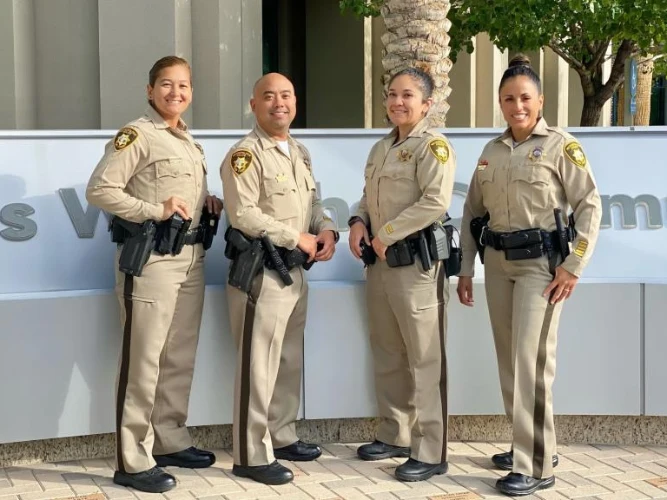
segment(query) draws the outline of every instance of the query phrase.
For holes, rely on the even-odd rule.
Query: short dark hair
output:
[[[158,77],[161,71],[167,68],[174,66],[181,65],[186,67],[191,75],[191,69],[189,63],[183,58],[173,55],[163,57],[154,63],[153,67],[149,70],[149,86],[154,87]]]
[[[418,85],[424,97],[424,100],[431,98],[432,96],[435,85],[434,79],[430,74],[423,70],[418,68],[409,67],[401,70],[391,76],[387,87],[390,87],[393,81],[400,76],[406,75],[412,78]]]
[[[534,82],[540,94],[542,93],[541,81],[538,75],[531,66],[530,60],[526,55],[519,53],[512,58],[500,81],[499,88],[499,92],[507,81],[518,76],[526,76]]]

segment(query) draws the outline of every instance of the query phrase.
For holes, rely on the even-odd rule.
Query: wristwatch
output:
[[[352,227],[355,223],[360,222],[365,224],[364,220],[359,216],[353,216],[347,221],[348,227]]]

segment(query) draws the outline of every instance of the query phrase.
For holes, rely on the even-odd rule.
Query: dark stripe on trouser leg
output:
[[[553,315],[555,305],[549,304],[546,310],[540,335],[536,364],[535,396],[534,409],[534,418],[533,439],[534,443],[533,454],[533,477],[537,478],[541,478],[544,467],[545,444],[544,433],[544,429],[546,406],[545,370],[547,358],[547,340]]]
[[[239,465],[248,466],[248,419],[250,399],[250,377],[252,337],[255,315],[256,305],[262,285],[263,277],[263,270],[260,273],[254,280],[251,291],[247,294],[247,298],[242,337],[241,375],[240,390],[239,417],[239,454],[241,463]]]
[[[116,431],[117,459],[119,471],[125,472],[125,466],[123,458],[121,434],[123,412],[128,382],[130,359],[130,350],[132,326],[133,304],[132,300],[133,286],[133,276],[129,275],[125,275],[124,287],[123,291],[125,315],[125,320],[122,345],[122,350],[118,384],[116,416]]]
[[[445,274],[445,267],[443,262],[441,262],[437,278],[438,321],[441,356],[440,395],[442,410],[443,434],[443,446],[441,456],[441,462],[445,462],[447,458],[448,428],[448,412],[447,389],[447,372],[445,328],[445,311],[446,305],[444,302],[444,288],[448,283]]]

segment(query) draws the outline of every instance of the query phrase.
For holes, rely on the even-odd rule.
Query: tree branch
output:
[[[633,41],[625,39],[622,42],[617,51],[608,80],[601,88],[597,96],[600,102],[604,102],[610,98],[624,79],[624,74],[626,61],[633,53],[637,49]]]
[[[558,44],[556,40],[552,38],[548,45],[552,50],[569,64],[576,71],[581,74],[587,71],[586,67],[579,61],[575,59],[570,55],[563,50]]]
[[[611,39],[609,37],[600,43],[597,49],[593,54],[593,59],[591,64],[591,68],[597,68],[601,66],[610,43]]]

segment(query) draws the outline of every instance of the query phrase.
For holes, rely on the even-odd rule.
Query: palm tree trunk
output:
[[[637,70],[638,76],[636,96],[636,103],[637,107],[634,119],[634,125],[639,126],[646,126],[650,125],[651,95],[654,63],[652,58],[649,54],[649,58],[637,57]]]
[[[384,46],[383,59],[383,66],[386,71],[383,82],[385,86],[392,74],[408,66],[423,69],[433,76],[435,83],[433,98],[434,103],[428,116],[432,126],[443,127],[449,106],[446,100],[451,92],[448,73],[453,65],[448,57],[450,50],[448,33],[451,23],[446,17],[450,7],[450,0],[387,0],[381,9],[387,32],[381,37]]]

